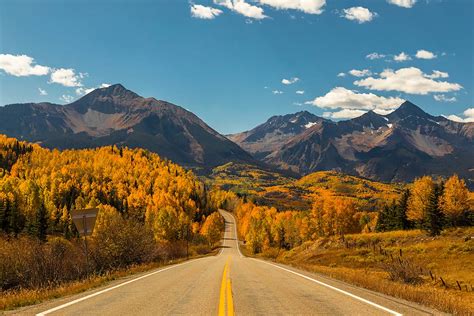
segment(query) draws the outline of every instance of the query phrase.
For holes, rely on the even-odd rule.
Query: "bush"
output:
[[[128,266],[132,264],[137,264],[149,262],[157,259],[158,254],[152,231],[142,224],[133,220],[125,220],[120,215],[109,219],[106,227],[96,234],[91,243],[91,256],[96,269],[102,271],[114,268],[119,268]]]
[[[416,267],[413,263],[408,260],[400,258],[395,258],[392,260],[388,261],[383,264],[383,269],[389,274],[389,278],[393,281],[397,281],[409,284],[418,284],[422,283],[422,279],[420,275],[420,271],[418,267]]]
[[[46,243],[42,243],[35,239],[24,237],[8,240],[0,237],[0,290],[6,290],[24,288],[36,288],[60,284],[62,282],[78,279],[86,276],[86,269],[85,258],[80,245],[61,238],[52,238]]]

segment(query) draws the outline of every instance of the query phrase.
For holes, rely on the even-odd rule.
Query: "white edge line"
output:
[[[398,316],[402,316],[402,314],[370,301],[346,291],[342,290],[338,288],[312,278],[297,272],[282,267],[265,261],[252,258],[253,260],[261,262],[275,267],[291,273],[316,283],[329,288],[336,291],[351,297],[355,299],[363,302],[377,308],[385,311],[393,315]]]
[[[110,291],[123,286],[137,281],[162,272],[178,267],[191,263],[198,260],[205,259],[203,258],[199,258],[190,261],[178,264],[165,268],[150,273],[134,279],[121,283],[117,285],[91,294],[75,300],[56,307],[50,309],[40,313],[36,314],[36,316],[43,316],[54,312],[78,303],[94,297]]]
[[[240,257],[244,257],[240,250],[239,243],[238,235],[237,230],[237,222],[235,217],[232,213],[228,212],[230,214],[234,221],[234,228],[236,244],[238,252],[240,256]]]

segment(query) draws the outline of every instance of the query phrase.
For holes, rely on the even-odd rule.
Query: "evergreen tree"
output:
[[[402,195],[397,203],[393,203],[385,206],[379,214],[376,226],[376,231],[404,230],[411,227],[410,223],[407,217],[407,211],[408,201],[410,193],[407,189]]]
[[[430,195],[426,213],[423,223],[422,228],[428,232],[430,236],[435,236],[440,235],[443,228],[444,217],[439,207],[439,199],[442,194],[442,184],[437,184],[434,188]]]
[[[39,208],[38,208],[36,212],[35,229],[34,228],[35,235],[38,239],[42,241],[46,241],[47,232],[48,228],[48,223],[47,212],[44,203],[41,203]]]

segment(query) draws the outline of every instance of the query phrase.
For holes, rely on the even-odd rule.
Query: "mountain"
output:
[[[231,138],[244,148],[267,163],[283,168],[289,169],[304,175],[318,170],[335,170],[380,181],[410,181],[419,176],[426,174],[437,176],[445,176],[456,173],[468,180],[471,186],[474,184],[474,123],[461,123],[451,121],[441,116],[432,116],[407,100],[396,110],[386,116],[370,111],[359,117],[344,121],[335,122],[323,119],[315,120],[315,124],[292,135],[288,132],[288,137],[277,146],[271,147],[259,143],[259,147],[273,149],[262,155],[260,151],[255,151],[253,142],[255,131],[259,131],[274,118],[248,132],[240,133],[246,137],[241,139],[234,134]],[[271,134],[270,128],[267,134]],[[259,136],[261,140],[266,138]]]
[[[266,122],[249,131],[231,135],[227,135],[228,138],[238,144],[244,149],[251,153],[258,158],[263,158],[269,154],[277,150],[285,143],[295,136],[300,134],[309,128],[326,120],[306,111],[302,111],[297,113],[280,116],[273,116]]]
[[[120,146],[139,147],[147,149],[180,164],[194,166],[212,167],[232,161],[250,162],[254,159],[238,146],[211,128],[195,115],[179,106],[152,98],[144,98],[118,84],[105,88],[97,89],[70,104],[64,105],[44,103],[11,104],[0,108],[0,133],[13,137],[39,143],[46,147],[63,149],[95,147],[116,144]]]

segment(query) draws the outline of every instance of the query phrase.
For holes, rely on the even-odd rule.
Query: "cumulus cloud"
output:
[[[343,9],[343,13],[341,16],[349,20],[355,21],[359,23],[364,23],[372,21],[377,15],[377,13],[373,12],[366,8],[358,6],[359,7],[352,7],[347,9]]]
[[[34,58],[24,55],[0,54],[0,70],[2,70],[7,74],[19,77],[26,76],[41,76],[49,74],[50,68],[48,67],[34,64]]]
[[[43,89],[39,88],[38,87],[38,91],[40,95],[44,96],[48,95],[47,91]]]
[[[339,111],[333,112],[325,112],[323,113],[323,117],[329,118],[340,119],[348,119],[358,117],[366,113],[367,111],[360,110],[354,109],[344,109]]]
[[[457,100],[457,98],[455,96],[451,97],[447,97],[447,96],[443,94],[438,94],[440,95],[435,95],[433,96],[436,101],[441,102],[456,102]]]
[[[433,59],[437,57],[434,53],[426,50],[418,50],[415,56],[419,59]]]
[[[52,71],[50,81],[52,83],[57,83],[67,87],[81,87],[82,83],[80,82],[81,76],[75,73],[75,70],[70,68],[69,69],[61,68],[60,69],[56,69]]]
[[[283,94],[284,92],[280,90],[273,90],[272,93],[276,95]]]
[[[297,77],[292,77],[294,78],[286,79],[282,79],[282,81],[281,82],[286,85],[290,85],[295,83],[299,81],[300,79]]]
[[[223,11],[218,9],[201,5],[196,4],[192,4],[190,8],[191,12],[191,16],[196,18],[203,19],[213,19],[221,14]]]
[[[448,78],[449,76],[449,74],[448,73],[436,70],[433,70],[432,74],[430,75],[426,75],[427,78],[435,79],[440,78]]]
[[[393,57],[394,61],[401,62],[407,61],[412,59],[411,58],[411,57],[404,52],[402,52],[398,55],[396,55]]]
[[[396,97],[385,97],[376,95],[372,93],[359,93],[356,91],[350,90],[343,87],[335,87],[324,96],[318,97],[311,101],[306,102],[306,104],[310,104],[324,109],[339,110],[350,110],[354,112],[356,110],[360,111],[379,110],[389,111],[394,109],[404,102],[403,99]],[[342,112],[347,114],[348,112]],[[336,114],[341,116],[342,114]]]
[[[347,75],[343,72],[339,72],[341,73],[338,73],[337,77],[344,77]]]
[[[71,103],[74,99],[74,97],[70,95],[66,95],[64,94],[58,99],[66,103]]]
[[[380,73],[378,78],[370,77],[353,82],[355,85],[373,90],[384,91],[397,91],[412,94],[425,95],[432,92],[444,92],[457,91],[463,88],[460,84],[443,81],[437,81],[432,79],[432,75],[425,75],[420,69],[413,67],[403,68],[397,70],[387,69]]]
[[[297,94],[303,95],[305,92],[304,90],[297,90],[296,93]]]
[[[290,9],[297,10],[310,14],[321,14],[326,3],[326,0],[258,0],[260,4],[267,5],[280,10],[286,10]]]
[[[385,58],[386,56],[387,55],[376,53],[378,52],[374,52],[372,53],[371,53],[367,55],[366,54],[366,58],[372,60]]]
[[[95,90],[95,89],[102,88],[106,88],[110,86],[112,84],[105,83],[103,83],[97,87],[93,88],[86,88],[80,87],[75,90],[76,94],[81,96],[89,93]]]
[[[467,108],[463,113],[464,118],[457,115],[452,115],[444,116],[447,118],[453,121],[465,123],[470,122],[474,122],[474,108]]]
[[[252,5],[248,3],[243,0],[214,0],[214,4],[223,6],[227,8],[248,18],[260,20],[268,17],[264,14],[264,10],[260,7]]]
[[[416,2],[416,0],[388,0],[389,3],[402,7],[406,8],[410,8],[414,6]]]
[[[367,69],[360,70],[352,69],[354,70],[350,70],[349,73],[350,74],[353,76],[358,77],[364,77],[372,75],[372,73],[371,71]]]

